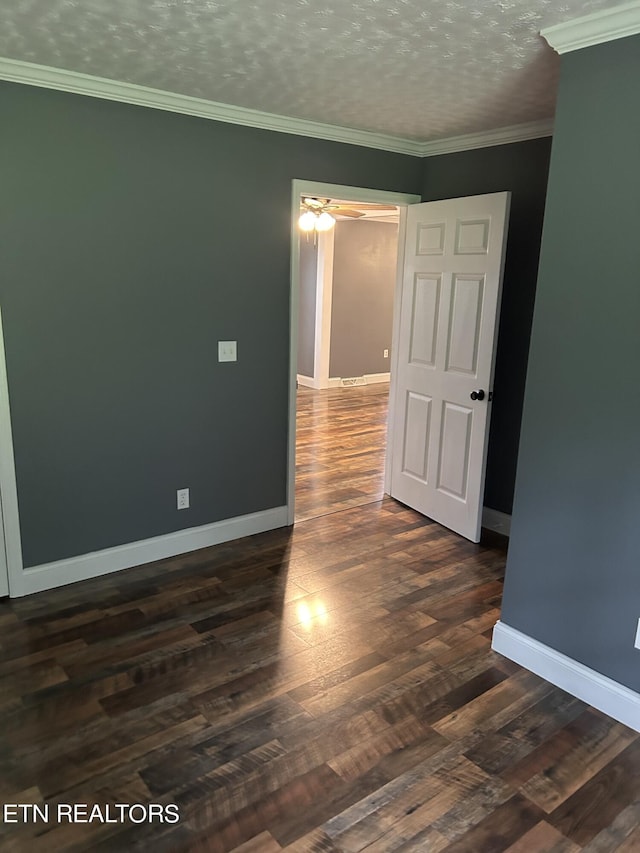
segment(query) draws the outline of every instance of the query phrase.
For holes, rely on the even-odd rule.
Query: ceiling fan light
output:
[[[310,211],[306,211],[300,216],[298,224],[301,230],[307,232],[313,231],[316,225],[317,216]]]
[[[327,231],[331,229],[335,224],[335,220],[333,216],[326,211],[323,211],[317,218],[315,225],[317,231]]]

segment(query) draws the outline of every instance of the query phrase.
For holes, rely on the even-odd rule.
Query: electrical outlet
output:
[[[180,510],[189,508],[190,505],[189,488],[186,488],[177,490],[177,509]]]
[[[640,620],[639,618],[634,645],[635,649],[640,649]]]
[[[218,362],[233,362],[237,361],[237,341],[218,341]]]
[[[383,352],[383,356],[384,358],[388,358],[389,356],[389,351],[388,349],[384,349]]]

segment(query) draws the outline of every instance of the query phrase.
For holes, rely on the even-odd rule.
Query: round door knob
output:
[[[485,398],[485,394],[484,390],[480,389],[480,390],[471,392],[470,397],[473,400],[482,400]]]

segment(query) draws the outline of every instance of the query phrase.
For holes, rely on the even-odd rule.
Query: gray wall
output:
[[[317,241],[303,234],[300,238],[299,277],[299,307],[298,330],[298,357],[297,372],[308,377],[314,377],[315,355],[315,335],[318,253]]]
[[[363,221],[338,221],[335,227],[329,377],[350,377],[390,372],[390,359],[383,356],[383,350],[391,348],[393,317],[393,304],[397,264],[397,224],[379,222]]]
[[[292,177],[406,192],[419,192],[423,166],[419,158],[248,128],[4,82],[0,86],[0,295],[4,324],[24,562],[30,566],[285,504],[288,418],[290,206]],[[217,364],[217,339],[238,340],[238,363]],[[190,487],[192,509],[176,512],[176,488]]]
[[[551,143],[549,138],[536,140],[427,158],[422,196],[427,201],[504,191],[512,192],[502,301],[497,346],[495,376],[488,451],[484,505],[511,514],[530,334],[533,311]]]
[[[502,619],[510,625],[638,692],[640,688],[640,652],[632,648],[640,610],[640,545],[637,532],[640,513],[640,395],[638,377],[640,362],[640,115],[637,84],[640,79],[640,35],[568,54],[563,59],[530,359]]]

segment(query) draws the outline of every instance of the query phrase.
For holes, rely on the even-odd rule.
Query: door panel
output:
[[[454,275],[452,279],[450,312],[447,348],[446,370],[460,372],[476,376],[481,312],[483,303],[483,293],[484,277]]]
[[[437,336],[437,322],[439,307],[441,280],[441,276],[425,276],[417,275],[414,280],[414,288],[410,354],[410,362],[430,366],[435,366],[435,360]]]
[[[440,443],[440,451],[437,488],[442,492],[464,501],[467,495],[467,489],[469,454],[472,426],[473,410],[448,401],[444,401]]]
[[[438,223],[418,224],[417,233],[416,248],[415,253],[419,256],[435,255],[440,256],[444,253],[446,223],[440,222]]]
[[[390,447],[391,495],[474,541],[479,541],[489,416],[489,395],[492,379],[509,201],[508,192],[409,206],[408,212],[401,294],[397,368],[392,378],[394,401],[393,439]],[[484,399],[471,399],[471,392],[484,390]]]
[[[455,254],[487,254],[490,228],[490,219],[482,219],[480,220],[457,220],[456,229]]]
[[[404,452],[403,471],[425,482],[427,481],[429,441],[432,399],[413,392],[408,392],[406,404]]]

